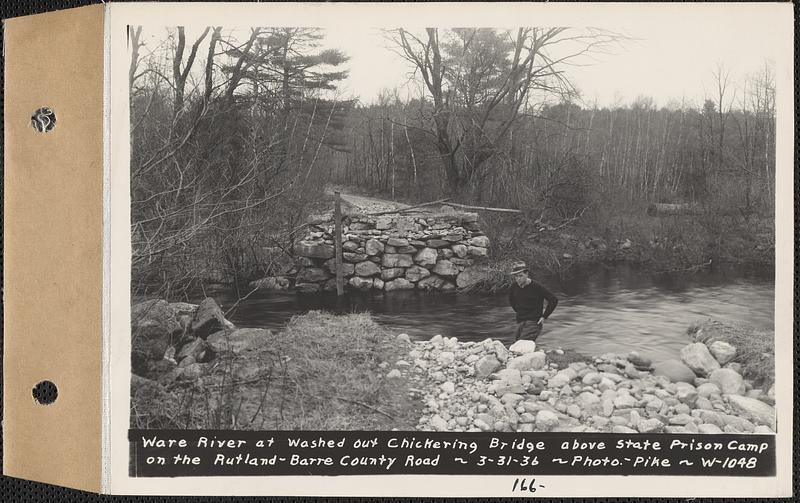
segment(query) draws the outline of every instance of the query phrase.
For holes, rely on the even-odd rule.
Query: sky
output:
[[[710,27],[707,20],[686,19],[679,31],[672,25],[653,24],[642,26],[615,27],[614,31],[623,33],[629,39],[609,54],[599,54],[582,65],[570,69],[571,78],[580,90],[585,103],[603,106],[629,103],[640,96],[652,97],[659,107],[685,99],[689,102],[702,103],[704,98],[716,94],[714,70],[720,63],[729,72],[733,84],[741,84],[745,77],[761,69],[767,60],[773,59],[778,43],[770,26],[755,25],[742,18],[734,18]],[[358,96],[364,104],[374,100],[383,89],[401,88],[400,97],[413,96],[419,92],[419,85],[407,85],[410,68],[407,62],[391,52],[381,29],[356,27],[327,27],[326,46],[339,48],[349,56],[349,77],[341,87],[345,93]]]
[[[783,35],[769,21],[776,18],[758,14],[765,11],[751,10],[745,16],[742,9],[730,8],[715,8],[712,15],[685,15],[688,10],[676,11],[672,15],[646,16],[630,15],[631,8],[620,4],[619,15],[606,16],[601,27],[625,35],[628,39],[610,53],[600,54],[578,66],[569,68],[570,78],[581,92],[584,104],[606,106],[630,104],[639,97],[651,97],[657,107],[684,102],[698,106],[707,98],[715,95],[714,69],[720,64],[729,72],[732,86],[741,86],[747,76],[762,69],[767,60],[789,62],[790,58],[777,57]],[[419,96],[420,84],[409,84],[410,67],[407,62],[388,49],[389,44],[382,31],[369,21],[339,23],[332,21],[315,21],[311,25],[322,26],[327,34],[321,48],[338,48],[351,58],[346,65],[350,76],[339,85],[344,98],[356,97],[365,104],[375,101],[381,90],[398,88],[401,98]],[[163,42],[164,28],[148,28],[151,48]],[[203,30],[201,26],[187,27],[187,40],[191,40]],[[249,30],[242,27],[233,29],[244,38]],[[791,75],[792,68],[778,69],[779,74]],[[206,44],[200,48],[200,55],[205,53]]]

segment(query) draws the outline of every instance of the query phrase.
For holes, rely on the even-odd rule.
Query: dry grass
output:
[[[714,320],[709,320],[690,326],[687,331],[688,335],[694,340],[709,345],[718,340],[729,343],[738,349],[734,361],[741,364],[743,376],[753,381],[755,386],[762,386],[766,391],[774,382],[775,377],[774,348],[774,331],[758,331],[744,324],[724,323]]]
[[[407,391],[404,384],[387,380],[385,376],[388,370],[378,367],[383,362],[392,363],[404,355],[406,348],[394,337],[388,334],[365,313],[338,316],[325,312],[314,311],[294,317],[281,335],[281,342],[285,343],[286,354],[293,355],[289,363],[289,380],[291,384],[287,390],[294,405],[291,416],[287,418],[287,428],[348,430],[359,429],[389,429],[402,426],[411,408],[407,400]]]
[[[391,367],[378,367],[383,362],[392,363],[406,355],[405,343],[388,334],[365,313],[339,316],[324,312],[313,311],[291,319],[281,333],[267,333],[265,343],[259,348],[239,353],[226,353],[207,366],[202,377],[192,382],[177,381],[165,387],[162,398],[168,398],[172,403],[166,404],[149,393],[132,404],[139,422],[169,424],[173,427],[193,429],[368,430],[414,429],[419,404],[410,401],[405,381],[387,381],[386,375]]]
[[[466,287],[460,289],[461,292],[468,293],[483,293],[494,294],[506,291],[511,285],[511,279],[508,273],[511,267],[511,260],[502,260],[500,261],[491,261],[486,264],[486,270],[480,279]]]

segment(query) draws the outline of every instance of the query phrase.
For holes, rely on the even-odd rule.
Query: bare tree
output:
[[[548,95],[571,96],[576,92],[564,70],[581,56],[600,50],[619,40],[618,35],[597,30],[580,33],[564,28],[520,28],[509,32],[483,28],[455,29],[448,32],[428,27],[422,35],[403,29],[390,30],[387,34],[398,54],[411,64],[415,74],[419,75],[433,104],[432,129],[451,193],[460,193],[469,188],[475,188],[486,175],[486,163],[497,154],[502,144],[533,98],[538,99]]]

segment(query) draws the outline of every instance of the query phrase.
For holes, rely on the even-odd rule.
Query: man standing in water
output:
[[[535,341],[541,332],[544,320],[552,313],[558,304],[558,300],[555,295],[542,285],[531,279],[525,262],[519,261],[513,264],[510,274],[513,280],[509,294],[509,303],[516,313],[517,328],[515,340],[525,339]],[[544,308],[545,299],[548,305]]]

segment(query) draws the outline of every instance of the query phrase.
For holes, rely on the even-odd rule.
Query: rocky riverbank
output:
[[[681,360],[670,360],[654,364],[634,352],[628,355],[606,354],[588,361],[565,362],[559,349],[548,354],[538,349],[533,341],[519,341],[507,348],[500,341],[463,342],[437,335],[428,341],[412,342],[403,334],[399,337],[409,343],[408,358],[397,361],[387,375],[389,379],[408,380],[412,396],[424,403],[424,410],[416,428],[420,430],[452,431],[585,432],[643,433],[771,433],[775,431],[774,387],[767,390],[758,389],[740,375],[738,363],[732,362],[737,348],[721,341],[689,344],[681,352]]]
[[[405,333],[395,337],[387,333],[365,313],[340,316],[315,311],[293,318],[279,334],[259,328],[238,328],[228,321],[214,300],[209,297],[198,305],[151,300],[132,307],[132,339],[131,424],[136,427],[174,428],[291,429],[346,429],[468,431],[667,433],[773,433],[776,427],[773,379],[754,379],[741,363],[752,355],[725,340],[729,331],[719,322],[693,328],[694,342],[683,348],[678,359],[653,363],[635,352],[625,355],[605,354],[589,360],[568,350],[541,351],[533,341],[519,341],[507,348],[501,341],[463,342],[437,335],[427,341],[412,341]]]

